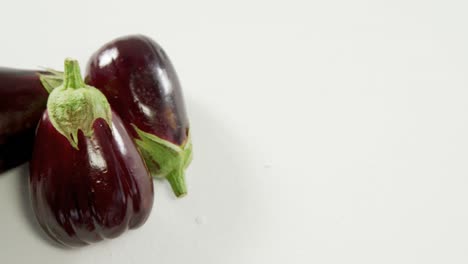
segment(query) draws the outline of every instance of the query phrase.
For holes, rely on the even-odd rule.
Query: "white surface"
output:
[[[159,263],[224,263],[468,263],[468,41],[466,1],[371,0],[299,1],[131,1],[9,1],[0,8],[1,41],[0,56],[2,66],[30,68],[40,65],[60,68],[65,57],[76,57],[83,65],[94,50],[112,38],[131,33],[145,33],[160,42],[172,58],[182,81],[193,130],[195,158],[188,172],[189,196],[175,201],[165,183],[156,182],[156,201],[154,211],[145,226],[113,240],[76,250],[58,249],[45,242],[32,219],[26,190],[27,166],[0,176],[0,263]]]

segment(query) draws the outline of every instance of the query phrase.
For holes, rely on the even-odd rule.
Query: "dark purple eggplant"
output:
[[[176,72],[168,56],[158,44],[149,38],[141,35],[135,35],[116,39],[106,44],[91,57],[87,68],[86,82],[102,91],[115,111],[119,114],[136,140],[138,146],[153,176],[167,178],[176,196],[185,195],[187,191],[184,176],[184,171],[191,161],[192,155],[192,147],[187,116],[181,88]]]
[[[151,211],[153,203],[153,182],[148,170],[132,138],[119,116],[113,112],[104,95],[98,90],[85,84],[81,77],[77,61],[67,59],[65,63],[64,84],[52,90],[47,103],[47,107],[37,128],[33,155],[30,165],[30,191],[33,208],[37,219],[44,231],[53,239],[66,246],[79,246],[118,236],[128,229],[137,228],[145,222]]]
[[[46,106],[48,91],[61,84],[62,80],[62,75],[58,72],[52,71],[48,72],[44,71],[23,70],[0,67],[0,172],[7,170],[29,160],[32,152],[34,133],[37,124]]]

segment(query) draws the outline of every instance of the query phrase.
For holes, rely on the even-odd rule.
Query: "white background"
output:
[[[0,263],[114,263],[201,264],[284,263],[468,263],[468,253],[468,5],[466,1],[397,0],[271,1],[95,1],[2,1],[0,11],[0,65],[25,69],[43,65],[61,69],[64,57],[75,57],[84,65],[93,51],[112,38],[133,33],[143,33],[157,40],[172,58],[182,82],[193,131],[195,159],[187,172],[189,195],[177,201],[166,183],[157,181],[154,211],[145,225],[118,238],[79,249],[66,250],[55,247],[45,240],[31,212],[27,190],[28,169],[26,165],[0,176]]]

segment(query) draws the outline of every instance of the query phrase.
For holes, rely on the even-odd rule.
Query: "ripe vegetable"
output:
[[[186,112],[179,80],[170,59],[159,45],[148,37],[136,35],[119,38],[106,44],[101,48],[90,58],[86,76],[86,82],[102,91],[115,111],[119,114],[134,138],[153,176],[164,177],[169,181],[176,196],[186,195],[187,190],[184,177],[184,170],[190,163],[192,156],[192,147],[189,129],[189,123]]]
[[[44,113],[37,129],[33,155],[30,166],[30,191],[33,208],[38,221],[46,233],[57,242],[69,246],[81,246],[107,238],[117,237],[126,230],[139,227],[145,222],[152,208],[154,195],[151,177],[132,139],[119,116],[113,112],[103,94],[93,87],[84,84],[77,61],[66,59],[65,64],[64,81],[63,85],[53,90],[48,100],[47,109]]]
[[[35,128],[46,106],[48,91],[57,86],[62,82],[62,77],[60,73],[54,71],[44,72],[29,70],[24,70],[5,68],[0,67],[0,173],[27,161],[31,156]]]

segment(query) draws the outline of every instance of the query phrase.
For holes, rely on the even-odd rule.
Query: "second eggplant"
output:
[[[35,128],[46,106],[48,94],[51,90],[61,84],[63,77],[62,73],[54,71],[43,71],[25,70],[0,67],[0,172],[7,170],[29,160],[31,155]]]
[[[182,90],[175,70],[169,58],[165,52],[156,42],[149,38],[141,35],[134,35],[116,39],[106,44],[95,53],[89,60],[85,81],[103,92],[113,109],[118,113],[133,135],[149,169],[153,176],[166,178],[170,183],[175,195],[179,197],[187,193],[184,172],[192,158],[192,145],[190,137],[189,124],[183,99]]]

